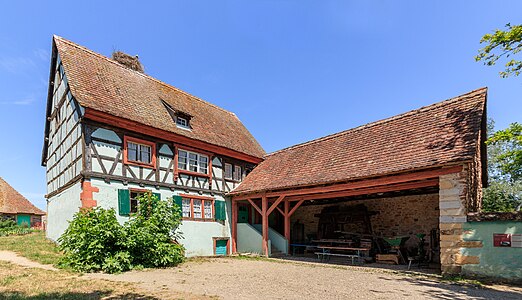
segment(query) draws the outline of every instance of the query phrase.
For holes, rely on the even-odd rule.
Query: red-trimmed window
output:
[[[182,216],[184,220],[209,221],[214,221],[215,212],[214,211],[214,199],[206,197],[198,196],[186,195],[182,195]]]
[[[202,154],[182,149],[178,149],[178,169],[182,171],[187,171],[193,173],[208,174],[209,164],[209,156]]]
[[[156,162],[156,147],[155,143],[143,140],[136,138],[124,136],[124,163],[129,164],[134,164],[143,166],[154,167]]]

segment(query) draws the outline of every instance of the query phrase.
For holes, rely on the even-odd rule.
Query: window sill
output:
[[[239,180],[229,179],[225,178],[225,181],[230,182],[237,183],[241,183],[242,181],[243,180]]]
[[[186,217],[182,218],[183,221],[187,221],[204,222],[217,222],[214,218],[210,219],[198,218],[187,218]]]
[[[179,169],[178,168],[178,173],[181,174],[196,176],[202,177],[206,177],[210,178],[210,175],[207,173],[202,173],[190,171]]]
[[[152,164],[141,163],[143,162],[130,161],[128,160],[124,162],[127,165],[131,165],[136,166],[145,167],[153,169],[155,169],[155,166],[151,163]]]

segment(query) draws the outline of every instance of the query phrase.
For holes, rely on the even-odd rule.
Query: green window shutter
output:
[[[159,193],[154,193],[152,194],[156,196],[158,200],[161,200],[161,194]]]
[[[226,219],[226,208],[225,201],[219,201],[215,200],[214,202],[215,214],[215,220],[218,221],[225,221]]]
[[[175,203],[177,206],[177,207],[178,210],[181,216],[182,212],[182,196],[174,195],[176,196],[173,196],[174,205]]]
[[[120,189],[119,191],[118,189],[118,194],[119,214],[121,216],[129,216],[130,214],[130,194],[128,189]]]

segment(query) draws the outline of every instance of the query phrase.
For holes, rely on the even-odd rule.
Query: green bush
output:
[[[25,223],[21,225],[18,225],[14,220],[10,219],[2,219],[4,220],[0,220],[0,236],[23,235],[27,234],[37,231],[34,229],[29,228],[29,226],[24,226]]]
[[[65,232],[58,240],[61,249],[65,254],[61,263],[62,265],[70,267],[74,270],[88,272],[97,271],[101,270],[105,263],[107,258],[112,257],[117,253],[125,249],[125,233],[121,225],[118,223],[114,209],[107,210],[99,207],[87,210],[82,210],[76,214]]]
[[[131,255],[135,264],[145,267],[165,267],[175,265],[181,262],[184,256],[184,250],[182,246],[173,241],[178,240],[182,237],[176,231],[181,222],[181,216],[177,207],[172,201],[159,201],[153,194],[146,194],[139,198],[138,213],[125,224],[125,228],[127,236],[127,248]]]
[[[109,273],[123,272],[133,268],[152,267],[165,267],[177,265],[184,260],[184,247],[174,241],[182,237],[176,231],[181,221],[180,211],[172,201],[159,201],[156,196],[148,193],[138,198],[138,213],[132,215],[129,221],[122,225],[117,222],[115,209],[94,208],[89,210],[83,210],[75,215],[67,230],[59,239],[60,247],[64,254],[61,264],[78,271],[87,272],[103,271]]]

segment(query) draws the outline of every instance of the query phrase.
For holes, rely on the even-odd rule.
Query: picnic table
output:
[[[317,246],[317,248],[322,250],[322,252],[314,252],[322,262],[329,260],[331,256],[346,257],[351,258],[352,263],[353,265],[356,258],[358,260],[362,258],[361,253],[363,251],[369,251],[371,248],[355,247],[348,247],[328,246]],[[353,251],[357,253],[355,254],[333,253],[331,252],[334,251],[349,252]]]

